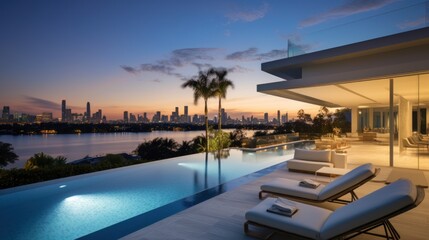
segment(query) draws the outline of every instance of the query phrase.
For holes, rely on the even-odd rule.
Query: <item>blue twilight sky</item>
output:
[[[282,80],[260,70],[260,63],[287,57],[288,38],[305,51],[309,52],[426,26],[425,17],[428,8],[425,0],[289,0],[250,0],[232,1],[186,0],[182,1],[152,0],[2,0],[0,4],[0,106],[9,105],[12,112],[34,113],[53,112],[55,117],[60,117],[61,100],[65,99],[73,112],[84,113],[87,101],[91,102],[92,113],[101,108],[109,120],[122,118],[123,110],[139,115],[146,111],[150,117],[156,111],[170,115],[176,105],[183,114],[183,106],[188,105],[190,114],[201,114],[203,110],[203,101],[194,106],[192,90],[179,87],[183,82],[208,67],[224,67],[230,70],[228,77],[234,82],[235,88],[229,90],[223,105],[228,113],[234,117],[249,116],[262,117],[264,112],[268,112],[271,118],[276,116],[277,109],[292,116],[301,108],[310,113],[320,107],[257,93],[256,84]],[[214,115],[217,109],[217,100],[209,100],[210,115]]]

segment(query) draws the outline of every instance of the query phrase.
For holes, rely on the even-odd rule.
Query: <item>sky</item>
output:
[[[265,1],[253,0],[230,1],[226,0],[138,0],[1,0],[0,5],[0,107],[9,106],[12,113],[18,112],[36,114],[52,112],[55,117],[61,117],[61,102],[64,98],[74,113],[84,113],[89,100],[92,112],[102,109],[108,120],[121,119],[125,110],[136,115],[146,112],[150,117],[157,111],[169,116],[178,106],[182,115],[184,106],[189,106],[189,114],[203,114],[204,104],[201,100],[194,106],[192,90],[180,88],[184,82],[210,67],[222,67],[229,70],[227,78],[234,82],[235,88],[228,90],[223,106],[228,114],[235,118],[255,116],[261,119],[266,111],[271,118],[276,117],[278,109],[283,114],[287,112],[291,118],[301,109],[308,113],[318,112],[318,106],[272,96],[256,92],[256,85],[284,80],[261,71],[261,63],[286,58],[289,39],[306,53],[408,30],[424,26],[427,7],[424,0],[269,0]],[[209,99],[209,115],[214,116],[217,111],[217,99]]]

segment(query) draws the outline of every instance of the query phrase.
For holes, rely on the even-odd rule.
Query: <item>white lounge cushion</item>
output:
[[[321,229],[321,239],[329,239],[343,233],[369,222],[376,220],[409,205],[413,204],[417,196],[417,192],[416,187],[412,184],[410,180],[405,179],[401,179],[372,193],[333,212]]]
[[[319,195],[319,200],[326,199],[342,191],[355,185],[374,174],[374,169],[371,163],[367,163],[356,168],[344,175],[336,179],[330,183],[325,186],[321,191]]]
[[[265,211],[275,203],[276,198],[267,198],[256,206],[247,212],[246,211],[245,217],[247,220],[278,229],[303,236],[310,238],[317,239],[321,228],[327,218],[331,215],[332,211],[325,209],[297,202],[294,202],[298,210],[293,216],[289,217],[272,213]]]
[[[313,150],[301,149],[297,148],[296,150],[295,148],[294,159],[301,160],[305,160],[323,162],[330,162],[331,160],[331,151],[329,150]]]
[[[287,166],[288,169],[295,170],[306,171],[310,172],[314,172],[318,170],[323,167],[333,167],[334,165],[333,163],[327,162],[322,162],[303,160],[291,159],[286,162]]]
[[[278,178],[271,181],[263,184],[260,188],[264,191],[273,192],[282,194],[292,196],[314,200],[317,200],[320,192],[324,187],[324,185],[319,185],[316,189],[299,186],[300,181],[296,180],[280,178]]]

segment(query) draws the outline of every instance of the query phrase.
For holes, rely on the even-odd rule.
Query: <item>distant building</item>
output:
[[[129,121],[128,111],[124,111],[123,116],[123,121],[126,123],[130,122]]]
[[[225,124],[227,123],[227,119],[228,119],[227,113],[226,113],[224,108],[222,108],[221,111],[221,124]]]
[[[199,123],[199,119],[197,114],[194,114],[192,118],[192,123],[196,124]]]
[[[90,102],[87,102],[87,104],[86,109],[87,107],[86,114],[86,120],[89,121],[91,120],[91,115]]]
[[[264,123],[269,123],[268,113],[264,113]]]
[[[43,112],[41,118],[41,122],[52,122],[53,116],[52,112]]]
[[[62,111],[61,120],[62,122],[66,122],[67,121],[66,118],[66,100],[62,100]]]
[[[156,123],[161,121],[161,112],[159,111],[158,110],[154,116],[153,115],[152,122]]]
[[[145,111],[143,114],[143,121],[144,123],[148,123],[149,121],[148,116],[147,118],[147,114]]]
[[[137,121],[136,116],[132,113],[130,113],[129,116],[129,122],[132,123],[136,123]]]
[[[63,121],[68,122],[72,121],[72,110],[68,108],[66,108],[65,111],[65,120]]]
[[[168,122],[168,115],[162,115],[161,118],[161,122],[166,123]]]
[[[2,120],[8,121],[9,120],[10,112],[10,108],[9,106],[5,106],[3,107],[2,116]]]
[[[188,106],[184,106],[184,114],[182,119],[181,117],[181,122],[185,123],[189,123],[190,121],[190,117],[188,111]]]
[[[92,122],[96,123],[100,123],[103,122],[102,116],[103,118],[102,111],[100,108],[97,112],[92,115]]]
[[[70,119],[74,122],[79,122],[79,123],[83,122],[84,118],[84,115],[83,114],[73,113],[72,114],[72,119]]]
[[[279,109],[277,112],[277,119],[279,126],[281,124],[280,111]]]

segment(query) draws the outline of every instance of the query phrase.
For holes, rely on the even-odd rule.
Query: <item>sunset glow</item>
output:
[[[24,113],[39,114],[43,112],[52,112],[55,119],[61,116],[61,102],[64,98],[74,113],[83,113],[89,101],[94,112],[101,108],[108,120],[121,119],[124,111],[138,115],[146,112],[150,118],[156,111],[169,115],[177,106],[182,114],[184,106],[188,106],[190,115],[203,113],[203,101],[194,106],[192,90],[180,88],[182,83],[208,67],[224,67],[230,70],[227,77],[235,83],[235,88],[229,90],[222,106],[232,118],[251,117],[262,118],[266,111],[272,119],[279,109],[282,115],[287,112],[292,119],[300,108],[309,113],[315,112],[321,107],[267,95],[256,92],[256,85],[282,80],[260,70],[260,63],[287,57],[288,40],[293,40],[309,52],[344,44],[348,23],[399,9],[406,9],[422,1],[415,0],[399,1],[394,0],[364,1],[351,0],[319,1],[107,1],[42,1],[17,0],[0,2],[0,26],[2,33],[0,40],[0,105],[10,107],[12,113]],[[393,27],[401,30],[425,23],[416,19],[410,9],[406,19]],[[381,32],[380,27],[363,24],[369,34],[360,38],[370,38],[374,32]],[[217,111],[217,100],[212,98],[209,102],[209,115],[214,116]],[[330,28],[335,28],[335,36],[329,34]],[[320,40],[312,41],[316,35]]]

